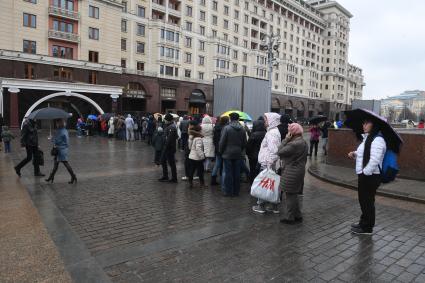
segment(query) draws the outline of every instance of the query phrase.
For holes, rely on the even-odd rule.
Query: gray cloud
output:
[[[422,13],[425,9],[425,1],[421,0],[345,0],[336,0],[352,13],[350,36],[349,62],[363,68],[366,85],[364,92],[364,99],[381,98],[398,94],[409,89],[425,89],[425,17]]]

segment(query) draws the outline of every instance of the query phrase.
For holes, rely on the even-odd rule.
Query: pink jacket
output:
[[[276,113],[264,113],[267,118],[268,124],[267,132],[261,144],[261,145],[258,157],[258,163],[263,167],[273,167],[279,159],[278,152],[278,148],[281,143],[281,136],[279,131],[277,127],[280,123],[280,115]]]

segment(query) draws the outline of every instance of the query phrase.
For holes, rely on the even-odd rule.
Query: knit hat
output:
[[[171,121],[173,120],[173,116],[169,113],[167,113],[164,118],[165,120],[170,122]]]
[[[288,125],[288,132],[293,136],[298,135],[302,135],[303,133],[303,129],[301,125],[297,123],[292,123]]]

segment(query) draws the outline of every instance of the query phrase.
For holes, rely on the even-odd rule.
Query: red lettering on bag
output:
[[[275,180],[274,180],[270,178],[265,178],[263,179],[262,179],[259,185],[263,188],[266,189],[273,191],[274,191],[275,184]]]

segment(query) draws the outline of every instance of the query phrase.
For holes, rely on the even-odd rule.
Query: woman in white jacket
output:
[[[205,116],[202,121],[202,126],[201,124],[202,129],[201,133],[203,137],[202,139],[204,148],[205,158],[205,164],[204,162],[205,167],[204,167],[207,172],[210,170],[210,166],[212,162],[212,161],[215,157],[215,148],[213,140],[213,134],[214,126],[213,126],[211,118],[209,116]]]
[[[205,153],[203,141],[203,136],[201,133],[201,126],[197,125],[189,129],[189,140],[188,147],[190,150],[189,157],[188,155],[189,161],[188,179],[191,189],[193,186],[193,177],[196,169],[200,182],[200,186],[204,188],[204,165],[203,165],[205,158]]]
[[[281,137],[279,129],[277,127],[280,123],[280,115],[276,113],[265,113],[264,117],[265,121],[265,125],[267,129],[267,132],[261,144],[261,145],[258,157],[258,162],[261,166],[261,170],[269,168],[276,170],[278,166],[277,161],[279,160],[278,149],[281,143]],[[264,213],[266,212],[265,208],[266,202],[258,198],[257,205],[252,207],[253,211],[260,213]],[[272,211],[275,213],[279,213],[279,209],[275,203],[272,207]]]
[[[363,121],[363,138],[362,143],[358,146],[357,150],[349,153],[348,157],[352,159],[356,159],[356,173],[358,176],[358,196],[362,214],[359,223],[351,224],[351,232],[358,234],[372,234],[375,223],[375,194],[381,182],[380,172],[382,167],[382,164],[386,150],[386,143],[384,139],[380,134],[380,130],[378,126],[371,121]]]

